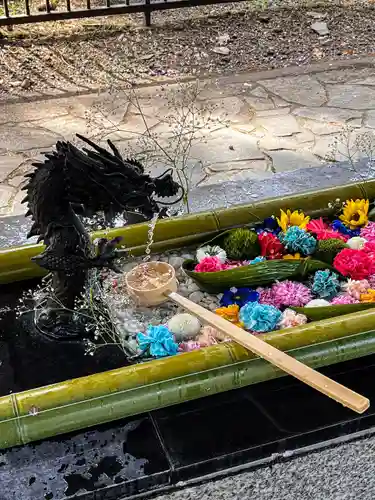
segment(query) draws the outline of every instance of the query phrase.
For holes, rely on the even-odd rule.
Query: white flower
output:
[[[196,255],[197,261],[200,262],[205,258],[207,257],[211,257],[215,256],[218,257],[221,263],[225,263],[227,258],[226,252],[221,247],[217,246],[211,246],[207,245],[198,249]]]
[[[353,237],[348,240],[347,240],[346,244],[347,244],[349,248],[353,249],[358,250],[362,249],[367,241],[365,238],[361,237]]]
[[[172,317],[168,322],[167,326],[170,332],[174,334],[176,342],[179,342],[188,340],[193,339],[199,334],[201,326],[199,320],[194,316],[188,313],[181,313]]]
[[[331,305],[329,302],[323,299],[314,299],[307,303],[305,307],[316,307],[327,306]]]

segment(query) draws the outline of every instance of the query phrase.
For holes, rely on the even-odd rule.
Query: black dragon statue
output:
[[[77,133],[78,138],[91,147],[79,149],[70,142],[57,142],[54,152],[44,153],[45,161],[32,164],[36,170],[26,175],[28,182],[24,189],[28,193],[22,202],[29,204],[26,216],[31,216],[33,223],[28,237],[39,236],[38,241],[43,241],[47,249],[33,259],[38,265],[52,273],[52,293],[45,301],[42,311],[35,320],[38,330],[55,339],[76,339],[83,336],[82,325],[78,324],[73,312],[77,300],[83,292],[89,271],[95,268],[106,268],[116,270],[115,261],[117,256],[116,246],[120,239],[109,240],[101,239],[95,248],[82,221],[82,217],[102,213],[105,220],[109,223],[120,214],[134,211],[143,215],[144,219],[149,219],[156,213],[165,214],[165,209],[159,205],[169,205],[179,202],[183,196],[183,188],[173,180],[172,173],[170,169],[158,177],[152,177],[145,173],[143,166],[135,160],[123,159],[115,145],[109,140],[110,152]],[[174,202],[156,201],[154,197],[161,198],[179,197]]]

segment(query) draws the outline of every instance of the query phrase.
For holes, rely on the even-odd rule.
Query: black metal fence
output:
[[[91,0],[86,0],[86,4],[84,8],[74,8],[71,3],[71,0],[60,0],[56,8],[53,0],[45,0],[45,7],[41,8],[39,5],[39,10],[44,10],[44,12],[37,11],[33,12],[30,0],[23,0],[23,4],[9,0],[0,0],[0,26],[9,26],[30,23],[84,18],[144,12],[146,25],[151,25],[151,13],[154,11],[214,4],[238,2],[243,0],[137,0],[124,0],[124,3],[112,5],[111,0],[104,0],[106,5],[94,6],[91,5]]]

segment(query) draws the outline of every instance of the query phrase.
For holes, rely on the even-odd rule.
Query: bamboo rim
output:
[[[45,386],[0,398],[0,448],[13,446],[133,415],[238,387],[239,377],[244,385],[274,378],[275,373],[269,364],[252,356],[248,351],[233,343],[227,343],[176,356],[67,381],[51,386]],[[356,183],[344,186],[279,198],[274,198],[251,204],[159,221],[155,230],[153,250],[158,252],[200,242],[225,229],[251,223],[264,218],[282,208],[301,209],[310,214],[329,214],[328,203],[339,197],[343,199],[363,197],[363,192]],[[296,357],[311,366],[316,367],[362,356],[375,352],[375,311],[367,310],[359,315],[353,314],[316,322],[292,329],[265,334],[263,339],[282,350],[305,349],[299,358],[300,353],[296,351]],[[43,274],[39,267],[30,262],[30,258],[43,251],[43,245],[28,245],[0,250],[0,285],[37,277]],[[147,223],[130,226],[92,234],[93,238],[122,236],[134,254],[143,253],[148,229]],[[103,398],[122,398],[125,391],[134,395],[138,390],[139,398],[134,405],[127,400],[127,406],[111,403],[103,414]],[[253,367],[260,363],[262,376],[241,378],[239,374],[246,363]],[[375,180],[364,183],[369,197],[375,197]],[[158,388],[163,384],[168,388],[168,399],[158,398]],[[220,370],[227,374],[225,384],[215,383],[215,376],[219,377]],[[208,383],[207,393],[195,388]],[[345,345],[345,356],[334,346]],[[39,413],[35,416],[29,415],[32,408],[36,408]],[[70,408],[68,419],[65,408]]]

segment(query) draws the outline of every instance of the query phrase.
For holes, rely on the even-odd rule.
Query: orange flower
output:
[[[239,307],[237,304],[233,304],[226,307],[222,307],[215,310],[216,314],[217,314],[237,326],[242,327],[243,325],[239,320]]]
[[[373,289],[369,289],[368,288],[367,293],[363,294],[360,295],[360,301],[363,302],[375,302],[375,290]]]

